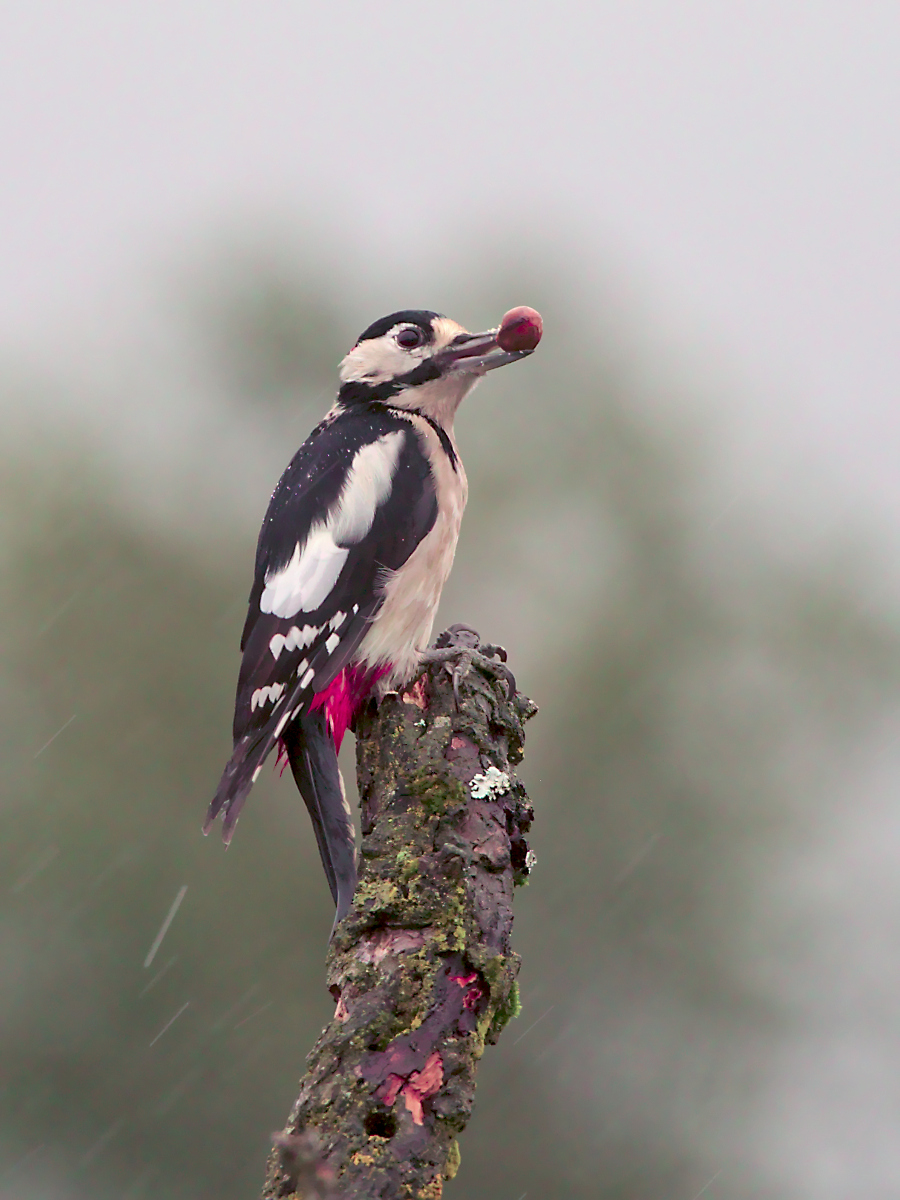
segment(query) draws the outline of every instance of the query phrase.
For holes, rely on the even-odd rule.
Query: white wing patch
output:
[[[260,611],[289,619],[302,611],[314,611],[324,600],[335,583],[350,551],[336,544],[331,530],[327,525],[317,524],[312,529],[302,549],[298,541],[290,560],[280,571],[266,577],[266,585],[260,600]]]
[[[325,646],[329,655],[333,654],[340,642],[340,637],[336,634],[332,634],[326,639]]]
[[[266,574],[265,586],[260,599],[260,611],[288,619],[300,612],[312,612],[319,608],[335,584],[349,554],[349,547],[362,541],[370,530],[378,507],[387,499],[405,438],[405,431],[399,430],[384,435],[356,452],[341,493],[324,520],[313,524],[303,546],[298,541],[290,561],[278,571]],[[276,659],[283,646],[276,653],[273,638],[269,646]]]
[[[370,530],[378,506],[387,499],[406,435],[404,430],[396,430],[363,447],[356,453],[341,494],[329,515],[328,522],[333,531],[335,540],[343,543],[358,544]]]

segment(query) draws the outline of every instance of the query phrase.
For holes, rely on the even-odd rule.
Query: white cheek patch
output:
[[[340,364],[339,376],[342,383],[360,381],[375,384],[387,382],[412,370],[431,354],[431,347],[426,345],[408,350],[401,348],[396,342],[393,330],[380,338],[367,339],[353,347]]]
[[[324,521],[315,523],[302,547],[298,541],[288,563],[279,570],[266,575],[265,586],[260,599],[260,611],[288,619],[300,612],[312,612],[320,607],[337,581],[349,554],[349,547],[362,541],[371,529],[377,509],[388,497],[406,434],[402,429],[385,435],[357,451],[340,494]],[[277,634],[270,642],[270,648],[277,659],[287,640],[275,649]]]

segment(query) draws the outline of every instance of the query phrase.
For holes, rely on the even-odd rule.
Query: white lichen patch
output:
[[[496,766],[490,766],[485,773],[477,773],[470,782],[469,786],[472,797],[476,799],[488,798],[492,799],[501,796],[510,790],[510,779],[507,773],[500,771]]]

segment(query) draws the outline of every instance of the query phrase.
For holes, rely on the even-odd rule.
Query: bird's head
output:
[[[473,334],[454,321],[438,313],[422,310],[400,310],[376,321],[365,330],[341,363],[339,403],[346,405],[377,401],[399,408],[420,411],[445,427],[450,425],[459,403],[487,371],[526,358],[535,348],[541,336],[541,317],[531,309],[516,309],[509,312],[497,328]]]

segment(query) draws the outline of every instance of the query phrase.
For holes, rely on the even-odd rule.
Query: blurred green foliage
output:
[[[470,509],[441,620],[464,620],[508,646],[520,686],[542,706],[530,733],[524,772],[537,810],[535,876],[517,901],[523,1013],[484,1060],[475,1115],[462,1143],[462,1170],[446,1193],[481,1200],[691,1200],[720,1172],[730,1198],[774,1196],[757,1165],[751,1118],[769,1054],[785,1021],[766,984],[767,881],[821,786],[898,694],[897,634],[872,612],[864,574],[833,563],[787,567],[738,522],[722,532],[703,505],[702,481],[715,436],[655,411],[616,344],[590,328],[558,280],[525,276],[511,263],[477,272],[458,298],[398,297],[492,323],[508,305],[528,300],[544,310],[548,337],[534,359],[488,380],[459,415],[458,432],[471,483]],[[222,514],[202,538],[140,514],[89,451],[58,444],[47,426],[8,447],[2,475],[2,813],[0,930],[1,1192],[4,1197],[245,1197],[258,1192],[270,1132],[282,1126],[310,1047],[330,1011],[322,971],[331,908],[307,821],[290,779],[261,778],[228,853],[198,829],[227,751],[239,632],[251,573],[253,512],[241,526]],[[287,459],[322,410],[350,329],[334,297],[289,266],[231,256],[182,312],[198,385],[219,405],[218,441],[258,436],[255,463]],[[233,460],[200,435],[174,488],[226,492]],[[142,963],[181,886],[186,897],[149,969]]]

